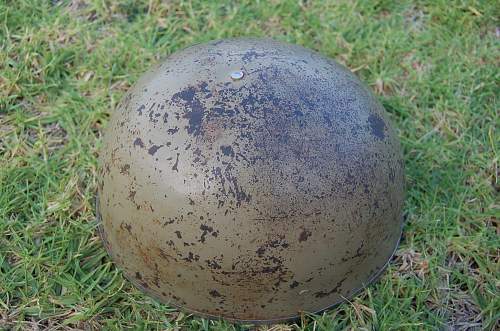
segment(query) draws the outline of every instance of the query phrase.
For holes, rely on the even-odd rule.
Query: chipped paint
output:
[[[101,220],[100,231],[105,247],[127,277],[139,288],[162,301],[204,316],[249,322],[273,322],[297,318],[302,311],[317,312],[332,306],[355,294],[382,272],[398,243],[401,229],[403,196],[403,164],[398,140],[380,104],[354,75],[332,60],[300,47],[269,40],[251,39],[232,39],[193,46],[173,55],[142,79],[127,93],[106,129],[100,159],[97,212]],[[244,69],[244,79],[233,80],[229,73]]]

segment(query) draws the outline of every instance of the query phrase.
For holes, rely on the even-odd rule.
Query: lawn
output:
[[[499,178],[500,118],[498,108],[499,77],[500,5],[495,1],[298,1],[242,1],[237,5],[231,1],[118,1],[96,0],[52,1],[2,0],[0,8],[0,329],[27,330],[51,329],[216,330],[245,330],[249,327],[202,319],[177,311],[146,296],[132,286],[109,259],[96,232],[94,201],[96,187],[97,161],[104,126],[122,96],[144,71],[162,58],[193,43],[234,36],[265,36],[306,46],[343,63],[372,88],[389,113],[404,147],[407,187],[404,236],[394,259],[381,280],[350,301],[320,315],[307,315],[295,323],[260,328],[264,330],[492,330],[500,328],[500,221]]]

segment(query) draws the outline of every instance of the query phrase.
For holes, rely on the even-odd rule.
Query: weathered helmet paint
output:
[[[366,87],[348,70],[334,61],[304,48],[266,39],[231,39],[196,45],[174,54],[144,76],[128,93],[112,116],[105,133],[100,159],[97,212],[101,220],[100,230],[106,247],[115,262],[136,286],[161,301],[200,315],[243,322],[272,322],[293,319],[303,312],[317,312],[339,303],[362,289],[382,272],[397,246],[401,233],[404,177],[402,158],[398,140],[380,104]]]

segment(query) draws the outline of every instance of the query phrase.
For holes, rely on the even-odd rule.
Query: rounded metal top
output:
[[[334,61],[301,47],[264,39],[231,39],[196,45],[174,54],[142,77],[128,93],[112,116],[105,132],[100,159],[98,212],[101,216],[103,240],[114,261],[137,286],[163,301],[203,315],[247,322],[273,322],[297,317],[302,312],[318,312],[351,296],[380,274],[397,245],[401,229],[403,197],[403,164],[398,140],[380,104],[367,88],[348,70]],[[236,85],[231,79],[241,79]]]

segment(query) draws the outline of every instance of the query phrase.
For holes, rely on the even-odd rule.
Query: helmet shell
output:
[[[353,295],[376,278],[385,267],[397,246],[401,234],[404,178],[402,157],[398,140],[381,105],[367,88],[348,70],[334,61],[304,48],[267,39],[229,39],[195,45],[174,54],[142,77],[127,94],[113,114],[105,131],[100,159],[97,212],[101,220],[100,229],[106,247],[115,262],[136,286],[161,301],[201,315],[243,322],[274,322],[296,318],[302,312],[317,312],[330,307]]]

